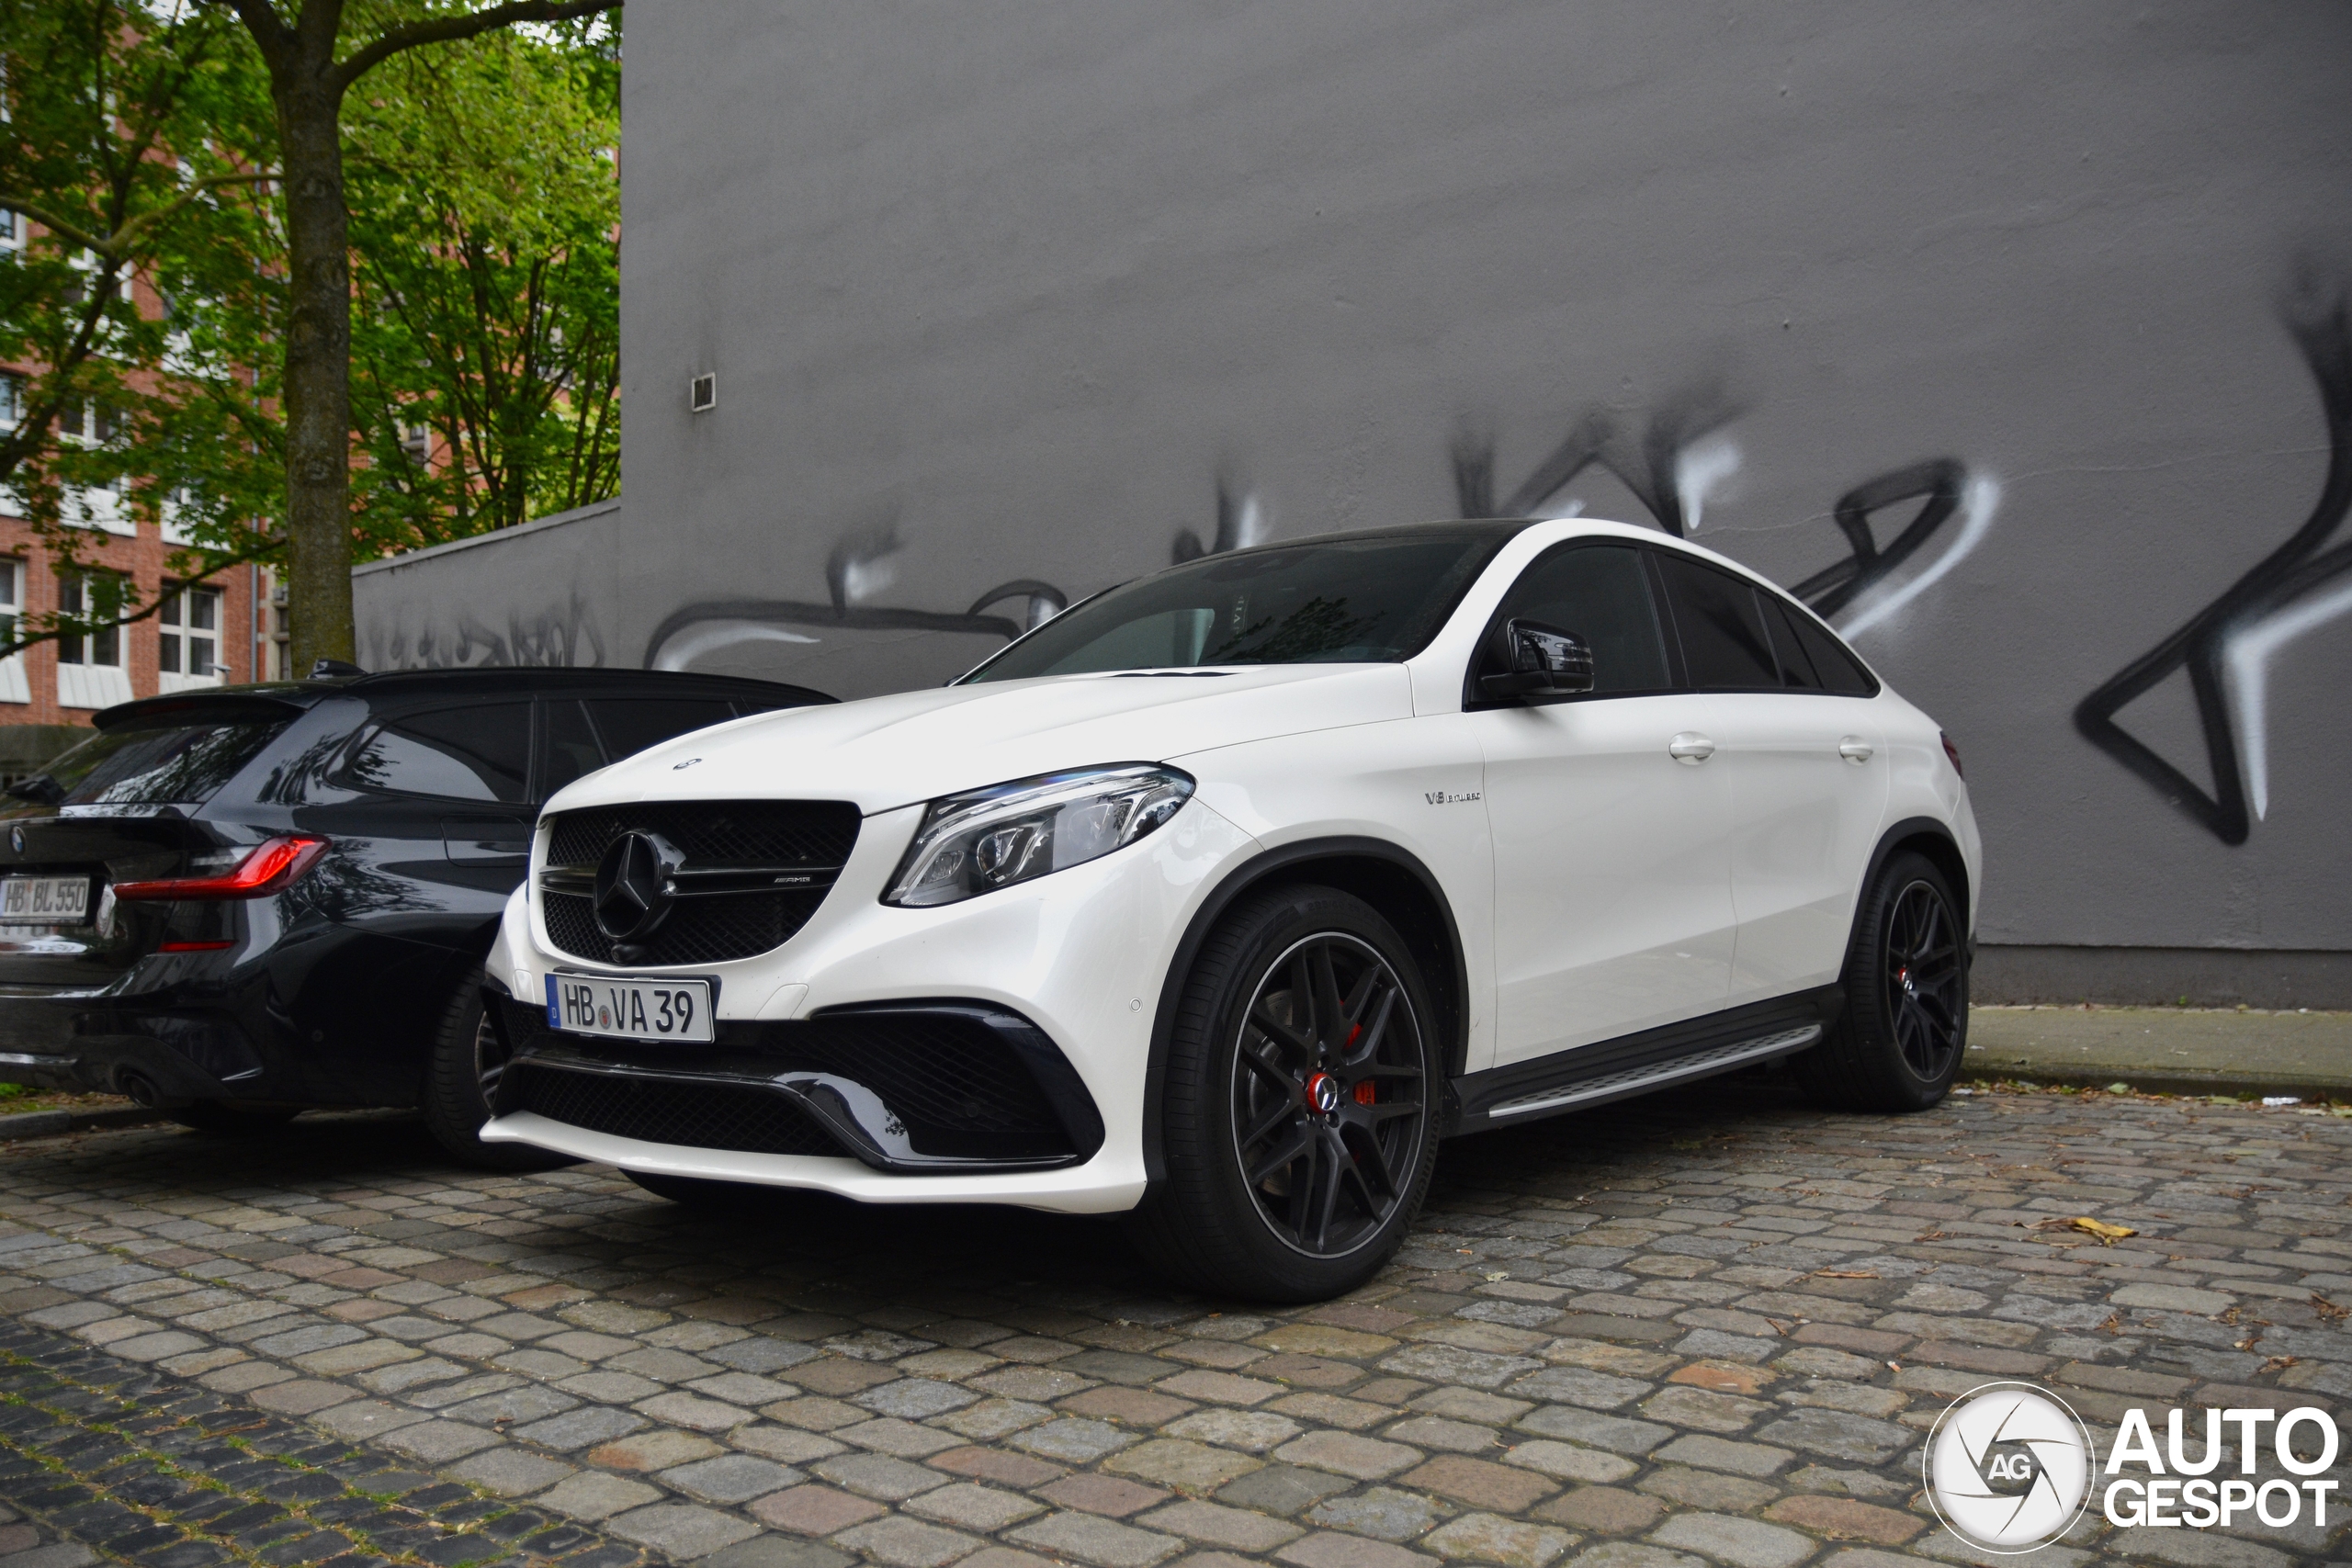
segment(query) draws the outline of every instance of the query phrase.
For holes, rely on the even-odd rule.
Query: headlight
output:
[[[1143,763],[1069,772],[1022,780],[933,801],[883,902],[909,908],[947,904],[1091,861],[1148,835],[1177,813],[1194,790],[1194,780],[1177,770]]]

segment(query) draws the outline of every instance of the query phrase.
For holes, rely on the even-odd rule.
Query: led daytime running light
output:
[[[920,908],[949,904],[1091,861],[1146,836],[1174,816],[1193,793],[1194,781],[1178,770],[1149,764],[1127,764],[1023,780],[932,802],[883,903]]]
[[[178,900],[240,899],[274,895],[302,876],[328,847],[328,840],[311,835],[291,834],[276,836],[253,848],[230,872],[213,876],[117,883],[112,889],[118,901],[169,899]]]

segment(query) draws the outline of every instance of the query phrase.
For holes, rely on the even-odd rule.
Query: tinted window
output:
[[[1670,684],[1658,618],[1646,576],[1634,547],[1612,546],[1576,546],[1546,556],[1527,569],[1504,599],[1498,619],[1527,618],[1579,635],[1593,650],[1595,694],[1663,690]]]
[[[578,700],[558,699],[545,704],[547,728],[539,784],[541,797],[548,796],[577,779],[605,765],[595,734]]]
[[[1666,580],[1690,684],[1703,690],[1776,688],[1781,685],[1779,671],[1762,622],[1755,589],[1748,582],[1686,557],[1661,553],[1659,563]]]
[[[972,681],[1001,681],[1048,675],[1200,666],[1394,661],[1411,656],[1431,637],[1512,527],[1499,525],[1428,534],[1340,539],[1213,556],[1113,590],[1057,617],[966,678]]]
[[[526,798],[530,705],[526,702],[503,702],[407,715],[381,726],[361,745],[344,772],[350,781],[374,789],[468,800],[520,803]]]
[[[732,703],[718,699],[688,699],[632,698],[628,699],[592,699],[586,703],[608,761],[615,761],[689,731],[729,721],[737,716]]]
[[[1783,683],[1790,688],[1817,690],[1822,683],[1814,664],[1797,636],[1789,606],[1773,594],[1758,594],[1768,621],[1773,650],[1781,669]]]
[[[1840,640],[1806,612],[1790,606],[1783,611],[1800,646],[1807,655],[1824,690],[1836,694],[1871,695],[1877,691],[1877,682],[1855,655]]]
[[[62,804],[199,804],[209,799],[284,728],[281,722],[246,721],[224,724],[111,729],[98,734],[58,757],[44,772],[62,790]]]

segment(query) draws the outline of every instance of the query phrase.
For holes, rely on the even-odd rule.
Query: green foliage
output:
[[[490,34],[461,48],[408,51],[378,67],[345,103],[346,177],[355,257],[352,365],[354,417],[368,465],[354,474],[354,510],[369,547],[410,547],[485,531],[605,498],[618,491],[618,68],[616,37],[600,28],[594,39],[568,29]],[[430,431],[424,461],[409,433]]]
[[[168,518],[186,545],[173,570],[194,578],[242,560],[283,558],[287,524],[284,364],[289,270],[276,106],[257,48],[229,6],[189,0],[0,0],[1,203],[62,232],[0,254],[0,365],[23,367],[16,429],[0,431],[0,479],[65,570],[92,558],[91,498],[148,519]],[[352,257],[353,546],[359,559],[488,530],[617,492],[618,29],[613,21],[541,25],[390,54],[355,84],[342,107]],[[356,0],[345,12],[345,57],[389,32],[483,8],[429,0]],[[85,615],[27,616],[17,639],[86,630],[157,608],[102,587]],[[119,280],[136,273],[166,302],[160,320],[118,296]],[[433,431],[430,461],[416,461],[406,437],[419,424]]]
[[[248,122],[259,76],[233,18],[187,0],[0,0],[0,62],[7,117],[0,125],[0,206],[16,213],[16,246],[0,254],[0,363],[17,367],[15,427],[0,432],[0,479],[64,570],[87,559],[97,536],[83,525],[109,508],[153,519],[165,513],[195,541],[176,568],[193,577],[269,548],[241,500],[190,487],[215,460],[193,469],[182,460],[193,437],[173,372],[188,352],[185,329],[200,305],[200,277],[221,265],[216,213],[262,171],[235,154],[221,130]],[[80,631],[140,612],[104,594],[80,620],[42,615],[19,631]],[[133,276],[153,286],[171,307],[157,319],[124,295]],[[27,216],[48,231],[34,238]]]

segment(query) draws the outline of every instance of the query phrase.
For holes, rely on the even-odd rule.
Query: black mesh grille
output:
[[[680,850],[689,871],[775,866],[836,870],[847,861],[861,821],[855,807],[837,802],[696,802],[652,804],[560,813],[552,818],[548,864],[592,869],[614,840],[631,829],[659,833]],[[778,947],[799,931],[823,903],[824,888],[739,893],[678,899],[662,926],[640,942],[627,963],[654,966],[709,964],[752,956]],[[560,951],[599,963],[618,963],[612,942],[598,928],[587,896],[542,892],[539,897],[549,941]]]
[[[511,1109],[534,1112],[571,1126],[641,1141],[702,1148],[782,1155],[842,1156],[842,1148],[784,1096],[760,1088],[643,1078],[571,1071],[526,1063],[514,1068]]]
[[[811,1020],[799,1026],[786,1051],[793,1068],[830,1073],[865,1084],[909,1126],[919,1153],[966,1153],[968,1135],[1021,1140],[1025,1153],[1067,1150],[1068,1138],[1037,1082],[993,1029],[976,1021],[936,1015],[851,1014]]]
[[[565,812],[552,818],[548,864],[594,867],[612,841],[627,830],[658,832],[681,851],[690,867],[700,868],[734,865],[805,865],[836,867],[845,863],[856,838],[861,817],[854,806],[837,802],[727,802],[650,803]]]

